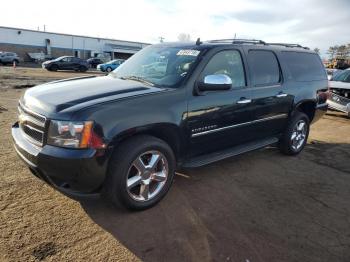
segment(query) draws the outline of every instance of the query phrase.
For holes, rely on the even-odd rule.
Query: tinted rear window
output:
[[[327,78],[324,67],[318,55],[317,54],[307,53],[295,52],[291,52],[283,51],[282,55],[288,67],[290,74],[291,78],[295,79],[297,81],[309,81],[322,80],[326,80]]]
[[[276,84],[280,82],[280,71],[278,62],[276,57],[273,52],[269,51],[255,50],[251,50],[248,54],[248,61],[251,72],[252,78],[252,83],[254,86],[258,86],[271,85]]]

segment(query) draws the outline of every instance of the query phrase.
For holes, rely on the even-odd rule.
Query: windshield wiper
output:
[[[127,80],[131,80],[136,81],[147,84],[151,86],[155,86],[155,84],[141,77],[137,76],[127,76],[123,77],[120,77],[120,79]]]

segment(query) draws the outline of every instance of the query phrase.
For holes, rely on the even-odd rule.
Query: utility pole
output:
[[[46,25],[44,23],[44,32],[46,32]]]
[[[161,36],[158,38],[160,39],[160,43],[163,43],[165,38]]]
[[[72,34],[72,40],[71,38],[72,42],[72,56],[74,56],[74,38]]]

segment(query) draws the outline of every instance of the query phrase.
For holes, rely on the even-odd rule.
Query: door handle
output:
[[[277,98],[286,97],[288,94],[281,92],[276,95]]]
[[[252,102],[252,100],[250,99],[242,98],[236,102],[238,103],[236,104],[247,104]]]

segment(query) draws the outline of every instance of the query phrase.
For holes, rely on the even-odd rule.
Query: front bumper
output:
[[[327,102],[330,108],[340,111],[345,113],[350,114],[350,99],[339,95],[334,93],[330,93],[330,96]]]
[[[14,143],[14,147],[17,153],[30,169],[32,173],[66,195],[75,198],[86,196],[97,196],[104,182],[107,166],[107,154],[97,154],[96,149],[71,149],[61,148],[49,145],[44,145],[43,147],[39,147],[29,142],[25,137],[17,122],[12,126],[12,136]]]
[[[314,123],[318,121],[327,111],[328,108],[328,104],[326,103],[322,103],[324,104],[317,104],[316,107],[314,118],[313,117],[312,123]]]
[[[97,66],[97,70],[102,71],[100,72],[105,72],[106,70],[107,69],[103,66]]]

